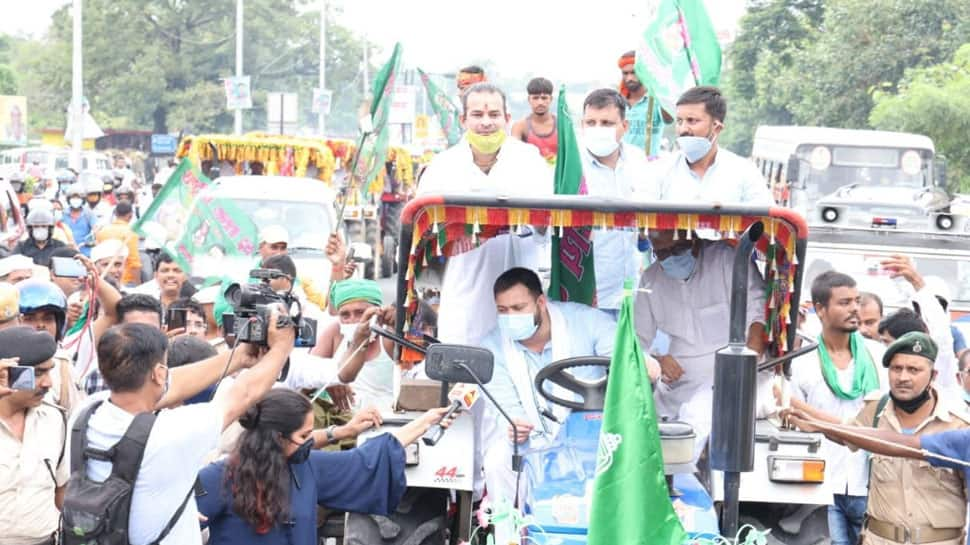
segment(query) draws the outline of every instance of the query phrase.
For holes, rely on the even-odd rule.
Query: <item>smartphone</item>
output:
[[[36,389],[35,371],[33,366],[15,366],[7,368],[9,388],[16,390],[23,390],[32,391]]]
[[[186,324],[186,320],[187,308],[169,308],[167,312],[166,321],[166,326],[168,331],[171,331],[175,329],[184,328]]]
[[[55,256],[51,258],[51,266],[53,274],[58,277],[81,278],[87,277],[88,273],[83,264],[79,261],[73,258]]]

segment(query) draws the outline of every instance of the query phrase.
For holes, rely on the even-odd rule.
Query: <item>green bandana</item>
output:
[[[359,300],[363,300],[371,304],[378,305],[382,305],[382,295],[379,285],[374,280],[354,279],[349,279],[336,282],[331,286],[330,299],[334,309],[338,309],[344,304],[350,301]]]
[[[864,345],[863,337],[857,332],[850,334],[850,350],[855,366],[852,387],[849,392],[843,391],[837,375],[837,370],[828,353],[821,335],[818,338],[818,350],[822,373],[825,380],[831,391],[840,399],[853,400],[879,388],[879,382],[875,367],[870,355]]]

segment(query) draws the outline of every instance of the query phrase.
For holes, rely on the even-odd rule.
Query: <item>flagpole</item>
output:
[[[654,122],[654,118],[653,114],[655,106],[654,97],[651,93],[648,98],[647,127],[646,132],[645,151],[648,158],[651,156]]]
[[[73,7],[72,86],[72,99],[69,114],[73,131],[71,135],[71,143],[70,164],[79,173],[82,167],[81,155],[84,126],[85,119],[82,106],[83,100],[83,79],[82,75],[83,67],[82,34],[82,0],[74,0]]]
[[[237,0],[236,9],[236,31],[235,70],[237,78],[241,78],[243,74],[243,17],[244,11],[243,0]],[[241,135],[243,125],[242,110],[237,103],[234,113],[234,134]]]

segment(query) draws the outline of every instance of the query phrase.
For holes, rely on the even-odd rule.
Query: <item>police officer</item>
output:
[[[932,543],[936,545],[963,545],[967,511],[964,473],[951,469],[931,466],[909,451],[865,439],[869,436],[880,438],[904,437],[896,444],[919,445],[922,438],[940,437],[934,434],[967,436],[965,432],[953,432],[970,428],[970,417],[959,410],[947,407],[933,383],[937,373],[933,366],[938,350],[933,340],[923,332],[909,332],[890,344],[883,358],[883,365],[888,367],[890,393],[881,398],[868,400],[851,426],[833,428],[825,425],[820,426],[802,411],[792,411],[790,421],[805,431],[821,431],[834,440],[847,443],[851,449],[864,448],[872,452],[869,497],[862,543],[866,545],[890,545],[900,543]]]
[[[44,401],[44,396],[51,386],[50,372],[54,366],[52,358],[56,350],[55,340],[50,334],[24,326],[0,329],[0,359],[19,358],[18,365],[33,367],[36,387],[32,390],[16,390],[0,399],[0,530],[0,542],[35,545],[54,543],[52,537],[58,526],[61,491],[69,478],[67,462],[64,455],[66,424],[65,415],[61,409]]]

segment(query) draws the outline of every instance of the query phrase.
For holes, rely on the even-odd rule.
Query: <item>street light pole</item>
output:
[[[70,162],[73,168],[79,172],[82,166],[81,155],[84,119],[82,108],[83,94],[83,74],[82,69],[83,65],[82,48],[82,0],[73,0],[73,18],[72,73],[72,98],[69,113],[73,130],[71,136],[71,147]]]
[[[236,76],[238,78],[243,77],[243,26],[244,0],[237,0],[236,9]],[[243,128],[242,115],[242,109],[237,107],[234,113],[234,133],[241,136]]]
[[[320,59],[319,76],[319,85],[320,93],[324,93],[326,88],[325,66],[326,52],[326,16],[327,4],[326,0],[321,0],[320,17],[320,36],[319,55]],[[325,135],[325,113],[324,108],[318,106],[318,131],[321,137]]]

